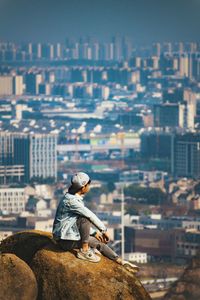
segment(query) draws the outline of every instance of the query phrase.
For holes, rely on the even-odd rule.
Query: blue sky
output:
[[[200,37],[200,0],[99,0],[72,0],[0,0],[0,40],[21,41],[47,41],[51,42],[62,41],[68,36],[77,38],[81,36],[89,35],[94,36],[99,39],[104,39],[117,34],[130,36],[135,42],[145,42],[161,40],[186,41],[199,41]]]

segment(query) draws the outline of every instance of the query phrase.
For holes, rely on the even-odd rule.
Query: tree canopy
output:
[[[148,204],[154,205],[158,205],[166,201],[167,197],[166,193],[164,193],[161,189],[157,188],[145,187],[141,187],[138,185],[134,185],[134,184],[127,187],[124,190],[125,196],[129,196],[138,201],[145,202]]]

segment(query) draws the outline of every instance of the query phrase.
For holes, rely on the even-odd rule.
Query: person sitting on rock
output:
[[[107,245],[110,239],[105,226],[99,218],[90,210],[84,205],[83,198],[84,195],[89,192],[91,180],[87,174],[80,171],[71,177],[71,185],[61,201],[60,202],[57,209],[53,226],[53,233],[54,239],[61,248],[66,251],[69,251],[78,247],[77,257],[80,259],[86,260],[90,262],[100,262],[100,256],[96,255],[96,252],[99,252],[110,259],[135,271],[139,269],[136,265],[123,260]],[[92,225],[94,225],[98,230],[93,230]]]

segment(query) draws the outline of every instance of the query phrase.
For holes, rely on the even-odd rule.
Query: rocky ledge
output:
[[[76,258],[75,252],[65,252],[60,249],[53,240],[50,233],[32,230],[28,231],[20,232],[9,237],[2,241],[0,247],[1,254],[0,255],[1,262],[0,277],[0,299],[9,300],[7,299],[26,300],[34,299],[41,300],[99,300],[103,299],[112,300],[147,300],[151,299],[149,295],[135,275],[116,263],[102,256],[100,263],[89,263]],[[21,293],[16,294],[16,287],[20,286]],[[3,293],[3,298],[1,298],[1,293]]]

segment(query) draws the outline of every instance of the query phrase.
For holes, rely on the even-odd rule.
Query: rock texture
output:
[[[23,261],[13,254],[0,254],[0,299],[9,300],[33,300],[37,299],[37,292],[38,292],[36,279],[34,274],[28,265]]]
[[[20,258],[29,264],[31,261],[35,253],[46,245],[51,244],[53,240],[51,235],[53,234],[35,230],[29,230],[31,231],[27,231],[19,232],[11,236],[10,236],[1,242],[0,247],[0,251],[3,253],[13,253]]]
[[[178,281],[173,284],[173,285],[165,296],[163,300],[199,300],[200,298],[200,283],[199,285],[200,277],[200,258],[194,258],[191,264],[185,271]]]
[[[4,240],[0,246],[0,251],[7,253],[13,253],[28,263],[36,276],[38,287],[38,300],[63,300],[99,300],[103,299],[110,300],[147,300],[151,299],[150,297],[137,278],[123,267],[108,259],[102,256],[100,263],[89,263],[76,258],[75,252],[64,252],[52,241],[52,234],[38,231],[26,231],[14,235]]]

